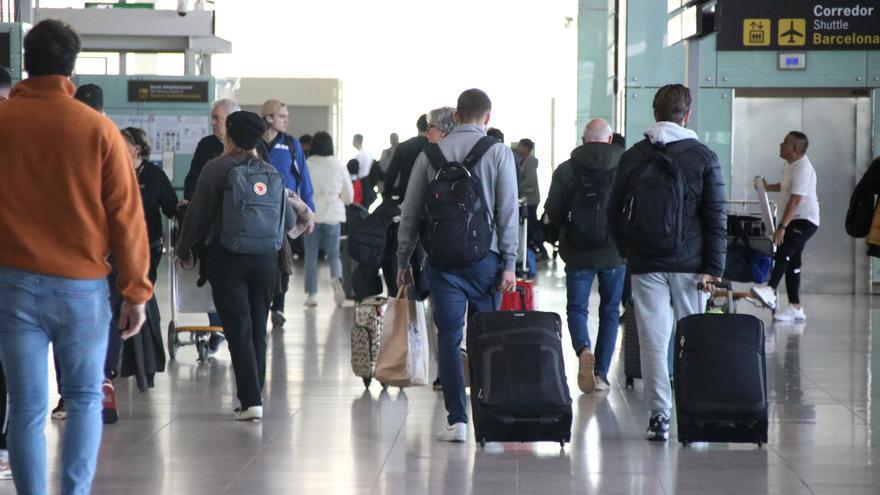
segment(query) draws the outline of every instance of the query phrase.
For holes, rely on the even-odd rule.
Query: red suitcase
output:
[[[537,304],[537,289],[534,282],[520,279],[517,282],[516,290],[512,292],[503,294],[500,311],[532,311],[536,310]]]

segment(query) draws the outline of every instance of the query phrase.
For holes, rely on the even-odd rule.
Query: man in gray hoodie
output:
[[[700,282],[708,293],[714,290],[713,282],[720,280],[725,267],[726,244],[725,186],[716,153],[698,141],[696,132],[685,128],[690,118],[692,97],[689,88],[679,84],[665,86],[656,93],[653,103],[656,124],[646,132],[646,138],[624,153],[621,158],[609,201],[609,226],[621,252],[627,257],[632,276],[632,287],[640,345],[642,374],[650,413],[648,440],[667,441],[672,405],[672,394],[667,359],[674,322],[700,311],[700,294],[696,288]]]
[[[604,119],[593,119],[585,127],[581,145],[572,151],[571,158],[563,163],[555,170],[544,209],[553,225],[560,229],[559,253],[565,263],[567,294],[567,319],[573,346],[579,358],[578,386],[587,395],[595,390],[603,391],[609,389],[608,373],[617,338],[620,302],[626,270],[625,263],[609,234],[607,223],[607,200],[623,148],[611,144],[613,134],[610,125]],[[587,327],[589,297],[593,282],[598,277],[600,299],[598,335],[594,355]]]
[[[494,311],[499,303],[498,291],[509,292],[516,288],[515,268],[517,257],[518,235],[517,181],[514,158],[511,149],[499,142],[489,147],[471,170],[478,179],[494,225],[489,251],[482,259],[463,269],[439,269],[429,255],[427,271],[431,291],[435,322],[438,329],[438,368],[448,415],[447,425],[438,435],[439,441],[464,442],[467,438],[466,398],[460,351],[466,312],[469,305],[476,312]],[[405,287],[413,284],[410,262],[420,236],[420,228],[426,216],[426,205],[429,187],[437,175],[437,171],[423,151],[417,158],[407,187],[398,234],[398,287]],[[463,163],[477,143],[485,136],[491,112],[491,102],[483,90],[471,89],[460,94],[455,114],[456,127],[437,145],[447,162]]]

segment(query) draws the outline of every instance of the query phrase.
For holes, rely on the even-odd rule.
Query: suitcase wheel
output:
[[[367,377],[364,377],[363,380],[364,385],[367,389],[370,387],[372,379]]]
[[[626,379],[625,386],[626,389],[631,390],[634,388],[634,378],[627,377]]]
[[[486,443],[486,442],[485,438],[483,438],[479,441],[481,449],[485,449]]]
[[[388,385],[380,382],[383,391],[387,391],[388,389]]]
[[[683,447],[685,447],[689,446],[690,442],[685,440],[681,440],[680,443],[681,443]]]
[[[170,359],[175,360],[178,348],[180,344],[175,325],[173,321],[169,323],[167,335],[167,345]]]
[[[560,446],[561,450],[564,450],[566,443],[565,439],[560,441]]]

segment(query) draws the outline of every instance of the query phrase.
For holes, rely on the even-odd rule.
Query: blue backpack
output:
[[[283,177],[270,165],[256,158],[251,158],[234,167],[228,172],[221,210],[220,244],[230,251],[242,254],[267,254],[281,250],[284,234],[284,203],[287,199]]]

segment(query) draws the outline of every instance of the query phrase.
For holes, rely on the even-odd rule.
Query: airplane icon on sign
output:
[[[781,46],[804,46],[806,42],[806,19],[780,19],[778,23],[779,34],[778,37],[778,44]]]
[[[797,42],[795,38],[798,37],[803,38],[804,34],[798,31],[794,27],[794,21],[789,22],[789,29],[779,35],[782,37],[788,37],[788,44],[796,44]]]

